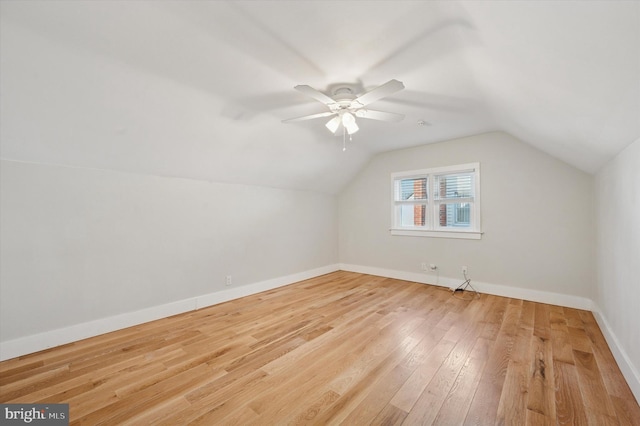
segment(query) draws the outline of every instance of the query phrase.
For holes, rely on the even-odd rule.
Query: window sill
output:
[[[442,238],[465,239],[469,239],[478,240],[482,238],[482,232],[462,231],[453,231],[447,230],[447,231],[403,229],[390,229],[391,235],[398,236],[406,236],[429,237]]]

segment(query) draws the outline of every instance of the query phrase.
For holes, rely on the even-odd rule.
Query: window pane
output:
[[[473,191],[474,186],[473,181],[473,173],[464,173],[462,174],[441,175],[436,177],[436,194],[438,199],[448,199],[464,197],[469,198],[474,196]]]
[[[391,231],[392,235],[410,235],[432,237],[447,237],[479,239],[481,234],[480,199],[480,162],[439,167],[430,169],[409,170],[391,173],[392,198],[392,218]]]
[[[403,200],[425,200],[427,197],[427,178],[425,177],[423,178],[417,178],[403,179],[399,181],[399,186],[398,190],[396,194],[396,200],[402,201]]]
[[[400,226],[405,227],[413,227],[420,226],[424,227],[426,224],[426,205],[421,204],[419,205],[402,205],[398,206],[400,213]]]
[[[470,216],[471,218],[471,207],[470,203],[458,203],[454,204],[439,204],[439,227],[446,227],[467,228],[471,226]]]

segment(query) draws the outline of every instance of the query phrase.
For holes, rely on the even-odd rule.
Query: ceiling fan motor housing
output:
[[[354,99],[356,99],[356,95],[352,87],[345,85],[341,85],[333,88],[331,92],[332,97],[335,101],[335,104],[331,105],[330,109],[335,112],[345,111],[351,109],[355,109],[363,107],[359,102],[354,102]]]
[[[348,109],[351,104],[351,102],[355,97],[349,87],[342,86],[334,88],[331,92],[331,96],[336,102],[328,106],[331,111],[337,112]]]

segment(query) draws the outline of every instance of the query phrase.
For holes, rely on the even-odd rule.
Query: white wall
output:
[[[636,396],[640,400],[640,248],[640,158],[640,138],[623,151],[598,172],[595,179],[597,234],[597,280],[594,301],[596,305],[596,316],[625,375]]]
[[[347,269],[389,272],[412,279],[445,285],[462,282],[461,265],[467,265],[472,279],[487,291],[561,304],[588,308],[594,282],[594,248],[592,177],[504,133],[489,133],[481,135],[380,154],[371,161],[339,196],[339,237],[340,261]],[[390,236],[390,174],[394,172],[466,163],[481,162],[482,220],[483,236],[481,240],[468,240],[399,236]],[[420,270],[421,262],[436,263],[440,269],[438,275],[427,276]]]
[[[262,83],[251,78],[248,86],[243,79],[215,80],[204,65],[251,73],[255,63],[227,46],[224,64],[214,56],[168,57],[162,53],[167,43],[145,43],[146,37],[156,40],[154,31],[140,30],[131,45],[117,45],[107,32],[89,31],[88,38],[76,36],[88,21],[76,18],[64,25],[49,16],[44,5],[8,5],[2,4],[0,104],[1,181],[0,359],[9,357],[299,280],[337,267],[337,197],[323,194],[346,179],[357,157],[345,157],[337,147],[315,141],[305,129],[287,128],[269,114],[250,114],[242,119],[226,113],[231,99],[242,99]],[[170,26],[177,20],[156,8],[133,10],[126,17],[117,9],[105,8],[102,13],[134,23],[138,13],[154,13],[155,21]],[[215,44],[198,28],[188,28],[192,40]],[[150,45],[142,57],[128,48],[135,45]],[[109,20],[92,19],[90,25],[115,25]],[[73,10],[96,17],[93,7]],[[198,46],[185,45],[183,51],[202,52]],[[284,134],[301,136],[283,145]],[[225,275],[232,275],[233,286],[225,287]],[[49,12],[68,16],[54,6]],[[327,176],[326,169],[345,169]],[[320,151],[310,149],[309,144],[323,147]]]
[[[337,264],[337,204],[334,196],[310,192],[162,177],[92,169],[73,168],[2,160],[1,166],[1,214],[0,337],[5,342],[170,303],[197,296],[229,290],[225,285],[225,275],[232,275],[233,288]]]

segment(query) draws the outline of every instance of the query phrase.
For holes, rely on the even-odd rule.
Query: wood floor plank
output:
[[[550,333],[551,329],[550,316],[550,312],[549,305],[535,303],[535,321],[533,335],[548,340],[551,338]],[[525,302],[525,304],[529,304],[532,302]]]
[[[488,360],[483,372],[465,420],[465,425],[478,425],[491,424],[495,422],[504,385],[520,314],[520,307],[508,303],[504,312],[499,333],[493,346]]]
[[[295,425],[307,424],[310,422],[315,422],[318,415],[332,405],[340,396],[339,394],[331,390],[329,390],[322,394],[320,398],[291,420],[286,422],[286,424]]]
[[[567,324],[568,327],[579,328],[585,329],[584,323],[580,315],[580,311],[572,308],[564,307],[563,309]]]
[[[593,353],[591,342],[584,328],[568,327],[568,331],[569,341],[573,350],[576,350],[587,353]]]
[[[101,422],[107,421],[112,424],[118,424],[127,420],[149,409],[154,409],[157,405],[164,404],[167,400],[172,398],[176,394],[180,394],[190,389],[207,380],[207,368],[203,363],[198,366],[178,373],[152,386],[148,387],[141,391],[122,399],[118,398],[111,403],[103,406],[99,409],[86,414],[70,422],[71,425],[78,424],[97,424]]]
[[[353,409],[350,410],[341,421],[345,424],[358,424],[367,425],[372,423],[379,413],[390,401],[415,370],[417,368],[424,363],[439,341],[443,338],[445,331],[438,328],[428,329],[428,332],[416,345],[409,353],[404,356],[400,363],[387,372],[380,375],[375,382],[370,385],[368,391]]]
[[[596,413],[615,418],[616,414],[609,396],[606,390],[602,376],[592,353],[584,352],[574,349],[574,355],[576,370],[578,374],[578,380],[580,384],[580,389],[585,403],[587,414],[592,413]]]
[[[585,414],[585,407],[580,390],[580,385],[578,381],[575,365],[561,362],[554,362],[554,375],[556,387],[555,398],[556,404],[556,420],[559,425],[587,425],[587,418]]]
[[[486,311],[485,318],[483,322],[484,326],[481,337],[487,339],[495,341],[498,335],[508,303],[509,299],[487,295],[483,295],[489,299],[491,303],[491,307]]]
[[[483,369],[486,363],[486,359],[481,359],[471,356],[466,359],[466,361],[456,380],[450,389],[438,411],[434,415],[433,424],[450,425],[454,425],[463,424],[470,406]]]
[[[477,366],[472,362],[468,362],[470,356],[480,335],[482,328],[478,321],[482,313],[481,308],[483,303],[478,300],[473,300],[465,312],[460,315],[460,323],[454,326],[464,331],[455,341],[455,346],[449,354],[407,415],[406,421],[410,424],[415,422],[428,423],[433,422],[445,401],[449,397],[455,394],[462,381],[469,381],[468,373],[470,369]],[[448,341],[449,332],[442,340]]]
[[[335,366],[330,370],[324,371],[307,380],[298,388],[295,396],[285,396],[289,401],[298,406],[303,406],[314,399],[314,393],[322,392],[326,389],[342,396],[350,393],[352,389],[359,389],[360,383],[367,380],[367,373],[376,367],[378,363],[383,361],[398,346],[398,339],[404,339],[405,335],[412,332],[416,327],[423,323],[424,319],[404,312],[386,314],[377,324],[380,330],[376,332],[376,324],[371,324],[372,334],[355,345],[352,342],[350,350],[334,352],[327,354],[333,358],[338,357],[334,363],[325,356],[324,360]],[[272,405],[266,410],[260,412],[266,416],[274,417],[277,410]],[[265,405],[269,402],[260,397],[261,402],[253,400],[250,404],[259,410],[254,404]],[[387,317],[397,318],[395,322],[388,322]],[[345,404],[346,400],[342,398],[339,405]],[[283,414],[286,423],[288,414]]]
[[[350,423],[344,419],[353,413],[356,407],[360,405],[365,399],[375,388],[375,384],[387,373],[391,372],[402,363],[404,355],[409,351],[413,351],[417,347],[420,340],[420,336],[424,336],[424,330],[414,330],[414,332],[384,358],[379,360],[372,369],[368,370],[354,385],[346,388],[332,406],[318,417],[315,421],[319,424],[337,424]],[[389,392],[384,404],[378,405],[376,412],[380,411],[380,408],[386,404],[393,394]],[[385,381],[384,385],[388,388],[391,387],[389,383]],[[358,419],[362,422],[362,416]]]
[[[407,415],[407,413],[397,408],[392,405],[386,405],[381,411],[372,422],[372,424],[389,426],[398,425],[402,425]]]
[[[420,330],[425,322],[424,318],[409,315],[405,312],[396,316],[396,322],[386,324],[376,338],[368,344],[368,348],[360,355],[344,370],[326,385],[326,393],[330,392],[339,396],[331,406],[315,414],[314,423],[327,424],[341,421],[340,414],[346,411],[347,407],[354,406],[362,399],[365,391],[379,376],[399,363],[406,352],[412,351],[419,341],[419,337],[424,335],[424,330]],[[291,419],[285,418],[283,423],[289,423]],[[300,401],[299,405],[304,406],[304,402]]]
[[[267,378],[260,386],[256,387],[258,398],[247,402],[250,407],[264,417],[273,417],[286,414],[279,413],[281,405],[271,397],[266,399],[262,397],[262,393],[269,392],[276,393],[281,399],[288,399],[291,404],[302,405],[305,398],[315,398],[313,393],[325,386],[334,377],[339,376],[338,372],[349,366],[354,361],[342,360],[345,356],[354,360],[359,358],[361,353],[366,353],[366,348],[376,341],[375,336],[380,336],[379,331],[390,325],[388,317],[403,318],[396,328],[390,328],[398,332],[404,322],[418,319],[405,313],[399,314],[390,311],[386,316],[375,312],[371,318],[377,318],[368,329],[362,328],[361,333],[367,333],[370,337],[364,338],[365,334],[361,334],[359,338],[354,339],[364,345],[359,350],[357,346],[351,345],[351,351],[342,350],[335,346],[328,352],[325,346],[318,347],[325,353],[307,354],[312,356],[309,362],[295,358],[288,360],[294,364],[302,364],[302,368],[295,368],[295,374],[287,376],[289,380],[285,383],[276,375],[271,375],[274,379]],[[323,362],[337,366],[314,376],[310,380],[302,381],[308,376],[305,371],[313,366],[313,362],[319,359]],[[295,377],[301,377],[302,389],[299,385],[295,390],[295,398],[290,395],[290,383]],[[349,345],[349,340],[342,339],[343,345]],[[337,359],[332,361],[332,357]]]
[[[530,362],[532,373],[529,380],[527,402],[527,409],[543,416],[550,423],[554,423],[556,418],[555,395],[555,383],[553,367],[552,341],[536,336],[532,336],[531,347],[529,352]]]
[[[454,343],[443,339],[437,345],[426,360],[424,364],[420,365],[406,381],[394,396],[390,402],[390,404],[397,408],[406,412],[410,411],[442,364],[447,358],[455,345]]]
[[[634,399],[615,397],[617,396],[612,396],[611,398],[620,426],[636,426],[640,425],[640,407]]]
[[[562,329],[566,329],[567,325],[567,321],[564,315],[562,308],[556,306],[555,309],[550,309],[550,326],[552,330]]]
[[[619,369],[602,333],[598,327],[594,317],[590,312],[581,313],[581,318],[583,318],[584,323],[589,325],[586,331],[592,346],[594,355],[602,376],[603,381],[609,394],[627,400],[634,401],[634,397],[629,386],[618,373]],[[637,417],[640,418],[640,412]]]
[[[203,421],[208,418],[217,418],[225,416],[227,411],[241,410],[237,403],[237,398],[245,398],[259,386],[268,375],[261,370],[251,370],[247,372],[238,371],[203,383],[196,388],[185,393],[185,398],[190,404],[188,408],[175,412],[161,420],[158,424],[163,425],[178,425],[187,424],[197,421]],[[230,402],[235,397],[236,401]]]
[[[570,364],[574,364],[573,353],[573,349],[569,337],[568,329],[565,325],[556,329],[551,329],[551,335],[553,358],[554,361],[567,363]]]
[[[555,421],[550,421],[550,419],[544,415],[534,411],[527,409],[526,414],[526,418],[524,423],[528,426],[551,426],[556,424]]]
[[[349,363],[348,367],[330,381],[329,388],[339,395],[346,393],[350,388],[363,381],[365,377],[399,347],[404,351],[409,352],[418,343],[414,340],[406,341],[406,337],[417,327],[424,323],[424,318],[417,317],[412,321],[408,321],[412,328],[403,330],[391,328],[386,328],[379,333],[374,341],[364,350],[362,354]]]
[[[509,355],[509,361],[496,416],[496,424],[506,425],[521,424],[525,423],[529,386],[529,379],[531,375],[531,366],[529,359],[532,335],[541,334],[546,334],[548,323],[543,320],[542,325],[538,325],[537,317],[541,314],[546,315],[548,311],[540,311],[536,305],[535,314],[535,328],[531,326],[531,311],[522,309],[517,331],[513,344],[513,348]]]
[[[157,405],[148,410],[144,411],[138,415],[134,415],[120,424],[123,426],[154,425],[159,423],[164,419],[173,413],[188,409],[190,404],[188,402],[181,394],[163,403]]]
[[[257,294],[13,359],[0,363],[0,403],[69,403],[71,425],[96,424],[152,425],[213,424],[235,425],[310,424],[335,425],[405,424],[480,425],[493,424],[640,425],[640,410],[613,357],[591,312],[489,295],[462,298],[441,287],[350,272],[340,271]]]

